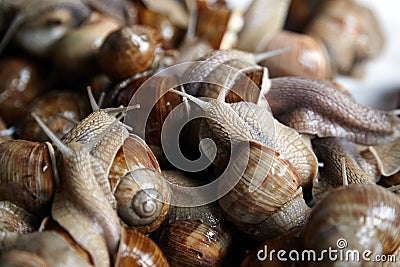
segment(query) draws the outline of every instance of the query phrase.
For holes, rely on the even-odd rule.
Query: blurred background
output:
[[[386,0],[377,1],[369,0],[356,0],[360,3],[371,8],[377,17],[384,33],[386,40],[385,46],[381,55],[367,63],[364,77],[360,79],[342,76],[339,76],[335,79],[349,89],[360,102],[373,107],[378,108],[388,109],[396,107],[398,101],[400,89],[400,18],[398,11],[400,7],[400,3],[396,1]]]

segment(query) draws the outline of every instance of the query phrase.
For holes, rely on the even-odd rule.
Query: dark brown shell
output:
[[[1,200],[8,200],[21,207],[30,213],[37,215],[44,215],[49,213],[49,209],[55,192],[56,183],[53,172],[53,165],[50,157],[48,145],[40,143],[22,140],[11,140],[0,144],[0,194]]]
[[[23,234],[35,231],[37,229],[38,221],[35,217],[30,214],[23,209],[8,201],[0,201],[0,232],[16,232],[20,234]]]
[[[169,264],[163,252],[152,240],[140,232],[136,230],[132,229],[123,228],[121,234],[121,238],[119,248],[116,256],[116,260],[114,266],[119,267],[151,267],[155,266],[164,267],[168,267]]]
[[[165,226],[161,233],[159,243],[161,248],[164,252],[171,266],[221,266],[231,244],[231,233],[226,229],[219,226],[212,227],[197,221],[186,220],[188,221],[179,221],[173,222]]]
[[[133,76],[135,74],[140,73],[150,68],[154,62],[155,57],[160,41],[158,34],[151,27],[135,25],[131,27],[125,27],[113,32],[106,37],[99,51],[98,56],[99,63],[103,72],[115,80],[119,80]]]
[[[76,121],[80,121],[86,113],[88,108],[85,106],[86,102],[75,93],[66,91],[52,91],[39,98],[31,104],[27,114],[17,130],[17,134],[23,139],[42,142],[48,140],[48,138],[31,115],[33,113],[40,117],[52,131],[54,133],[60,138],[62,137],[74,127],[74,124],[59,116],[57,114]]]
[[[27,108],[31,101],[40,95],[43,91],[41,77],[37,66],[29,60],[17,57],[11,57],[7,58],[0,59],[0,113],[7,125],[13,124],[20,120],[25,114]]]

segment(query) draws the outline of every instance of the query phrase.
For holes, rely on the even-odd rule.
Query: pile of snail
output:
[[[400,256],[400,110],[376,110],[361,104],[342,86],[332,81],[336,74],[361,76],[363,67],[371,59],[378,56],[384,45],[384,36],[372,11],[353,0],[254,0],[243,10],[230,1],[179,0],[85,0],[0,1],[0,266],[313,266],[321,263],[325,266],[377,266],[376,262],[365,260],[342,262],[325,257],[320,262],[307,259],[282,261],[277,257],[259,258],[264,248],[302,253],[312,250],[318,253],[329,248],[338,249],[338,240],[346,241],[341,251],[370,251],[369,257],[384,255],[393,257],[379,266],[397,266]],[[198,188],[213,182],[216,198],[198,205],[176,205],[180,198],[173,187]],[[166,152],[176,138],[183,156],[190,161],[204,159],[208,164],[206,168],[193,172],[178,168]],[[159,75],[178,65],[184,66],[181,75]],[[195,202],[195,197],[188,194],[184,197]]]

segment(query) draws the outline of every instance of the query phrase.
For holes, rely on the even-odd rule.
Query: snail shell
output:
[[[19,207],[8,201],[0,201],[0,232],[16,232],[20,234],[23,234],[35,231],[37,227],[37,219],[23,209]]]
[[[10,249],[1,254],[0,261],[1,266],[59,266],[57,267],[66,266],[88,267],[91,266],[80,254],[76,253],[75,248],[68,243],[62,236],[52,231],[48,231],[44,232],[35,232],[20,236]]]
[[[43,79],[40,74],[38,68],[35,63],[34,63],[29,60],[17,57],[9,57],[0,59],[0,113],[7,125],[13,124],[20,120],[24,115],[29,104],[44,91],[40,82]]]
[[[159,244],[161,248],[164,252],[171,266],[221,266],[231,244],[231,235],[228,230],[219,226],[212,227],[208,225],[200,223],[199,221],[187,220],[170,223],[164,227],[160,235]]]
[[[127,226],[133,227],[146,234],[157,229],[164,220],[169,208],[170,192],[169,188],[161,176],[160,172],[160,168],[154,155],[144,141],[134,134],[130,134],[117,153],[112,163],[108,178],[110,183],[111,190],[115,196],[116,202],[116,208],[119,216]]]
[[[341,186],[345,183],[352,184],[352,183],[365,184],[374,184],[377,171],[372,174],[363,169],[362,158],[361,154],[357,150],[357,145],[348,141],[335,138],[324,138],[320,139],[314,139],[312,142],[315,147],[318,158],[323,164],[319,171],[318,178],[314,180],[312,190],[314,198],[318,200],[322,198],[325,193],[333,188]]]
[[[303,227],[297,227],[276,237],[263,242],[258,246],[247,253],[247,254],[241,263],[240,267],[264,267],[268,266],[281,267],[288,267],[293,266],[296,264],[290,260],[286,261],[280,261],[275,257],[271,259],[268,256],[264,251],[271,252],[269,251],[276,250],[274,251],[284,250],[288,252],[292,250],[295,250],[301,253],[303,246]],[[259,253],[260,250],[264,252]],[[261,260],[265,258],[266,256],[265,260]]]
[[[35,215],[43,216],[47,214],[53,199],[56,183],[54,172],[54,162],[52,161],[50,149],[52,149],[50,144],[34,142],[23,140],[11,140],[0,144],[0,164],[1,168],[0,177],[0,195],[2,200],[9,200],[18,206]]]
[[[283,54],[268,58],[260,62],[259,64],[268,68],[270,77],[291,76],[299,76],[318,79],[330,79],[332,75],[331,74],[329,57],[325,48],[318,40],[310,36],[304,34],[300,34],[287,31],[281,31],[274,36],[269,42],[265,44],[261,51],[271,51],[289,47],[293,48],[292,49]]]
[[[361,184],[352,184],[348,186],[336,188],[331,191],[314,207],[306,224],[304,235],[304,243],[306,248],[311,248],[317,251],[330,247],[334,248],[338,247],[337,241],[344,238],[347,242],[347,246],[343,249],[350,250],[354,249],[361,252],[369,249],[372,253],[371,259],[375,255],[387,255],[395,253],[399,249],[400,243],[400,229],[399,225],[400,219],[400,200],[397,195],[377,185]],[[324,266],[334,266],[333,261],[324,262]],[[361,259],[363,265],[369,264]],[[370,263],[373,267],[375,263]]]
[[[382,30],[376,18],[371,10],[355,1],[342,0],[338,1],[327,0],[321,6],[317,14],[305,30],[306,34],[320,38],[327,48],[332,61],[332,69],[337,71],[342,74],[350,74],[355,72],[366,61],[375,57],[382,51],[384,43],[384,38]]]
[[[163,252],[152,240],[140,232],[134,229],[123,228],[121,232],[121,239],[118,252],[116,256],[116,260],[114,266],[119,267],[137,266],[150,267],[155,266],[166,267],[170,266]]]
[[[155,56],[161,40],[155,30],[150,27],[141,25],[134,25],[130,27],[124,27],[109,34],[105,39],[98,53],[98,60],[102,71],[114,80],[121,80],[143,72],[151,67],[155,60]]]
[[[246,143],[242,143],[235,152],[232,161],[232,166],[235,166],[229,176],[236,177],[244,170],[243,175],[233,189],[219,200],[219,204],[225,215],[228,219],[232,221],[243,231],[250,234],[257,239],[264,240],[278,235],[297,226],[304,224],[309,212],[309,209],[304,200],[302,194],[300,177],[293,165],[286,160],[280,157],[279,153],[266,146],[254,141],[250,141],[248,148]],[[229,182],[225,182],[218,185],[219,190],[226,188]]]
[[[51,91],[33,102],[30,106],[26,116],[23,121],[19,126],[16,131],[20,138],[34,141],[43,142],[48,140],[48,138],[30,114],[34,113],[42,119],[57,136],[61,138],[63,136],[72,129],[74,125],[70,122],[59,116],[58,115],[77,121],[84,117],[86,111],[85,104],[82,99],[75,93],[64,91]]]

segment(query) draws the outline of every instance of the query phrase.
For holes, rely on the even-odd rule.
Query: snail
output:
[[[97,182],[108,199],[113,208],[117,211],[124,223],[132,227],[136,227],[147,233],[156,229],[163,221],[167,212],[170,195],[169,188],[161,178],[159,165],[154,155],[142,139],[135,135],[129,133],[123,124],[111,115],[121,112],[126,112],[127,108],[117,108],[99,109],[90,92],[89,94],[94,111],[85,118],[60,140],[65,144],[74,143],[87,144],[96,139],[98,134],[104,131],[113,124],[115,125],[108,131],[90,151],[90,164]]]
[[[329,57],[323,44],[311,36],[287,31],[280,31],[274,35],[274,37],[262,47],[260,51],[271,51],[281,49],[287,47],[291,47],[292,49],[286,53],[265,59],[258,64],[268,67],[270,77],[293,76],[299,76],[317,79],[330,79],[332,75]]]
[[[0,43],[0,53],[12,38],[16,39],[17,43],[25,49],[35,54],[40,55],[45,54],[52,43],[66,33],[70,29],[76,27],[84,21],[90,13],[90,9],[82,2],[77,0],[63,0],[51,1],[44,0],[35,2],[27,1],[19,1],[15,8],[16,13]],[[7,6],[0,8],[6,8]]]
[[[29,59],[13,56],[15,57],[5,57],[0,60],[0,111],[2,118],[7,125],[11,125],[22,119],[25,114],[28,105],[35,99],[45,91],[42,81],[46,79],[43,77],[37,64]]]
[[[318,12],[305,29],[305,33],[315,37],[320,38],[327,48],[331,59],[332,68],[333,72],[338,72],[345,75],[356,74],[362,70],[363,65],[366,61],[376,57],[383,50],[384,42],[383,32],[376,18],[371,10],[355,1],[342,0],[338,1],[326,0],[320,7]]]
[[[0,9],[11,9],[15,10],[15,15],[0,43],[0,53],[13,37],[25,50],[37,55],[45,55],[53,43],[64,35],[70,30],[78,27],[88,18],[92,8],[107,16],[111,17],[121,24],[130,24],[132,20],[127,3],[123,0],[107,0],[95,1],[91,0],[87,1],[73,0],[55,0],[57,1],[42,0],[34,2],[23,0],[11,5],[7,1],[3,1],[0,6]]]
[[[118,217],[109,200],[102,190],[101,185],[97,182],[92,165],[93,159],[90,153],[93,148],[97,146],[99,141],[112,131],[113,127],[119,122],[115,120],[99,133],[93,133],[93,139],[86,144],[78,141],[80,140],[63,143],[35,114],[31,114],[43,130],[54,143],[62,155],[61,159],[58,163],[58,167],[60,175],[60,184],[57,188],[52,205],[51,212],[52,218],[63,228],[70,234],[77,244],[83,248],[90,256],[96,266],[110,266],[110,259],[114,256],[117,251],[121,233],[121,229]],[[102,122],[96,122],[100,126]],[[117,141],[119,137],[114,137]]]
[[[302,197],[302,190],[300,186],[303,178],[304,184],[308,184],[316,174],[317,163],[315,155],[294,130],[282,125],[275,121],[266,109],[250,102],[240,102],[228,104],[223,101],[229,89],[224,88],[215,100],[211,98],[208,102],[179,91],[171,89],[175,93],[185,97],[200,107],[206,114],[207,120],[203,123],[203,127],[200,131],[200,138],[205,136],[211,138],[225,150],[229,150],[229,146],[233,146],[230,165],[234,166],[226,176],[235,177],[218,185],[219,191],[232,187],[232,179],[240,178],[239,182],[235,185],[231,191],[219,200],[219,204],[230,220],[244,230],[261,239],[276,235],[281,231],[285,231],[303,223],[307,217],[309,209]],[[211,158],[207,144],[201,148]],[[279,188],[279,198],[275,188]],[[220,154],[219,159],[227,157]],[[271,191],[271,197],[267,196]]]
[[[0,143],[0,164],[1,168],[0,177],[0,192],[1,200],[7,200],[26,210],[28,212],[41,217],[47,214],[53,199],[57,181],[57,176],[55,164],[54,153],[52,146],[48,143],[44,143],[22,140],[11,140],[6,142]]]
[[[201,222],[203,224],[211,226],[215,226],[220,224],[223,219],[221,210],[216,202],[211,202],[211,203],[199,206],[193,207],[176,206],[172,205],[169,210],[167,215],[166,222],[167,223],[178,221],[192,220]],[[162,175],[168,182],[178,186],[191,187],[201,186],[204,182],[202,180],[177,170],[162,170]],[[176,203],[180,200],[178,199],[179,195],[176,194],[172,196],[171,202]]]
[[[67,91],[58,91],[54,90],[45,94],[38,98],[30,104],[23,121],[17,125],[16,130],[18,137],[27,140],[42,142],[47,141],[47,137],[31,116],[31,113],[34,113],[41,118],[56,135],[60,138],[72,129],[75,125],[69,120],[78,121],[86,115],[87,111],[86,103],[75,93]]]
[[[341,137],[360,144],[367,145],[371,145],[380,144],[392,141],[400,136],[400,120],[397,110],[388,111],[372,109],[359,103],[344,89],[327,81],[295,77],[271,78],[271,88],[265,96],[275,117],[281,122],[303,134],[315,135],[319,137]]]
[[[76,248],[72,245],[61,235],[53,231],[48,231],[44,232],[35,232],[19,236],[17,236],[9,246],[1,252],[0,261],[1,266],[33,266],[37,267],[42,266],[69,266],[86,267],[93,266],[81,254],[77,253]]]
[[[239,33],[237,49],[253,52],[260,52],[262,47],[273,38],[273,37],[277,32],[281,31],[284,25],[289,7],[291,1],[283,0],[285,1],[261,0],[256,0],[251,2],[244,15],[244,24],[242,29]],[[268,24],[268,27],[264,26]]]
[[[130,134],[121,147],[114,158],[108,177],[113,194],[116,200],[116,209],[123,223],[140,231],[145,234],[152,232],[158,228],[164,220],[169,209],[170,191],[168,186],[160,175],[161,170],[153,153],[143,140],[134,134]]]
[[[292,0],[289,7],[287,17],[285,24],[284,29],[295,32],[302,32],[308,24],[318,12],[320,7],[326,0]]]
[[[87,77],[100,72],[97,62],[96,57],[105,38],[112,32],[118,29],[120,26],[116,21],[110,18],[96,12],[92,12],[85,23],[79,27],[70,30],[64,35],[53,43],[49,50],[50,59],[54,67],[59,70],[64,72],[64,75],[68,74],[80,77]]]
[[[368,256],[372,259],[376,255],[389,255],[394,254],[399,250],[400,244],[400,229],[399,225],[400,219],[400,201],[397,195],[377,185],[365,184],[352,184],[331,190],[313,209],[305,226],[304,237],[304,244],[306,249],[313,249],[318,253],[322,250],[330,247],[344,253],[351,250],[356,250],[361,253],[366,250],[372,251]],[[367,262],[365,258],[360,257],[360,263],[354,258],[346,263],[349,264],[361,264],[364,266],[376,266],[376,262]],[[326,257],[322,262],[326,266],[335,266],[335,262]],[[309,262],[309,266],[316,266],[322,263]]]
[[[143,72],[151,68],[157,64],[156,54],[159,52],[160,42],[160,38],[157,32],[149,26],[139,25],[134,25],[130,27],[123,27],[110,33],[105,39],[99,50],[97,57],[102,71],[114,80],[122,80]]]
[[[380,174],[376,165],[376,161],[372,157],[367,158],[363,157],[363,151],[365,147],[355,144],[349,141],[331,137],[311,140],[315,148],[318,158],[323,164],[318,173],[318,178],[314,180],[312,190],[314,199],[320,200],[326,192],[333,188],[348,184],[356,183],[361,184],[374,184],[380,178]]]

